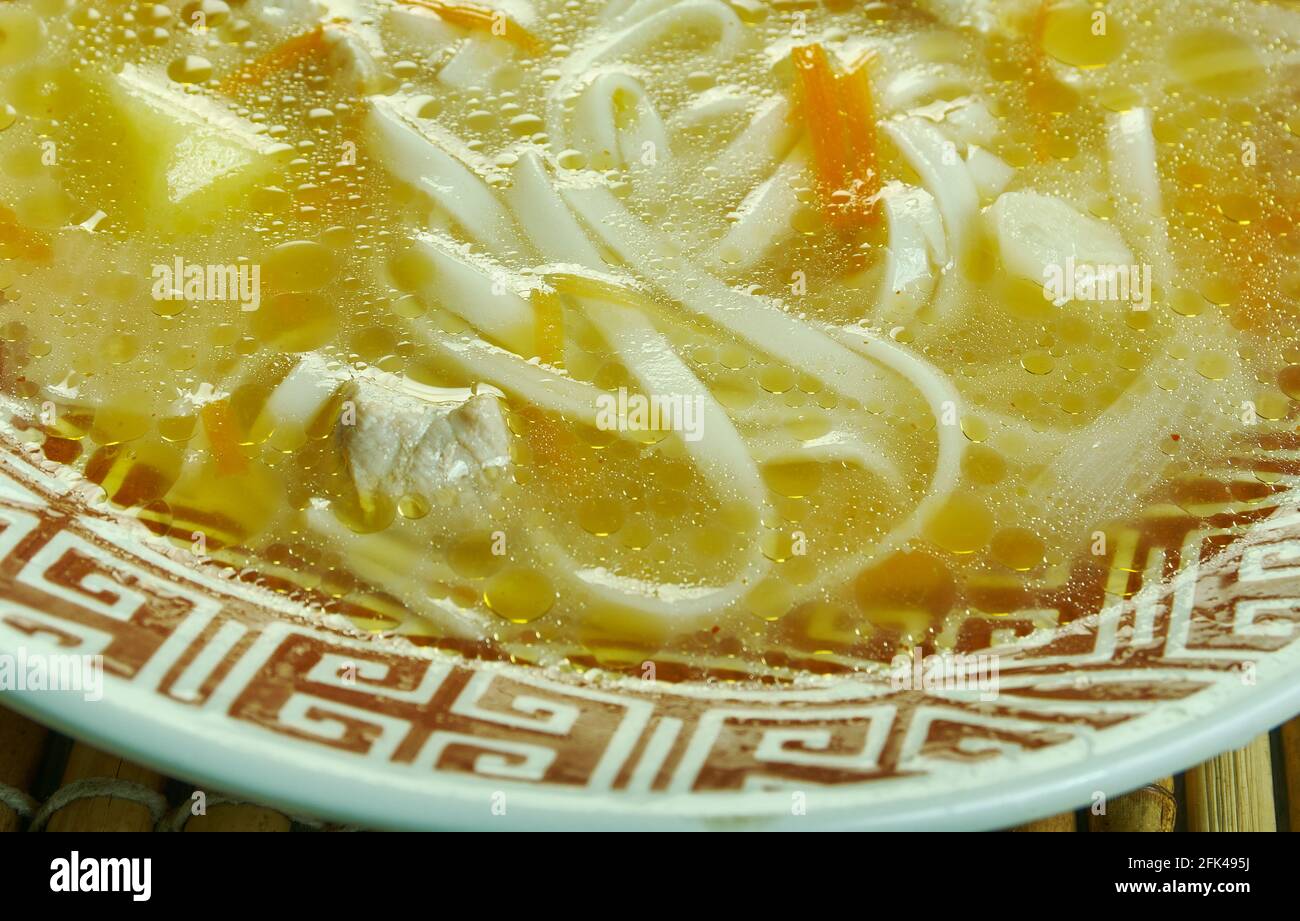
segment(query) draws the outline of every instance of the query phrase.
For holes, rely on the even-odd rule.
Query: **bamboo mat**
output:
[[[210,791],[198,792],[192,787],[50,731],[0,707],[0,832],[27,830],[60,831],[262,831],[267,832],[336,831],[344,828],[292,818],[272,807],[228,799]],[[1155,831],[1300,831],[1300,721],[1300,717],[1269,735],[1260,736],[1241,750],[1225,753],[1175,778],[1161,778],[1138,790],[1090,808],[1045,819],[1011,830],[1064,832]]]

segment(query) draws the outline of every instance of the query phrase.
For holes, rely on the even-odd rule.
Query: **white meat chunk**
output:
[[[510,461],[510,435],[499,398],[489,393],[468,394],[425,387],[390,375],[358,378],[344,385],[343,398],[355,405],[355,423],[338,425],[336,434],[353,482],[363,503],[382,496],[394,500],[405,495],[419,495],[427,499],[443,495],[449,489],[482,497],[493,493]]]
[[[429,386],[372,368],[358,374],[314,353],[305,355],[273,391],[257,425],[265,431],[283,427],[305,429],[332,404],[339,412],[334,439],[362,503],[372,504],[381,496],[393,501],[408,494],[433,499],[453,489],[462,502],[471,505],[495,492],[510,461],[511,438],[498,394]]]

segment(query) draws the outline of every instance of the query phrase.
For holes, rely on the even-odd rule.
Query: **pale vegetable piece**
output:
[[[1014,177],[1015,169],[999,157],[982,147],[973,145],[968,149],[965,160],[970,174],[982,199],[991,201],[1003,193]]]
[[[886,326],[904,323],[926,303],[934,291],[936,274],[950,261],[941,214],[934,197],[923,189],[893,181],[881,192],[889,231],[889,240],[879,301],[872,319]]]
[[[169,80],[165,73],[129,64],[110,79],[110,96],[117,111],[130,131],[137,160],[133,165],[146,192],[138,204],[157,220],[170,213],[213,213],[238,206],[252,186],[278,170],[293,149],[273,139],[211,97],[199,92],[188,92]]]
[[[413,46],[437,49],[450,45],[460,38],[458,31],[431,11],[423,8],[397,5],[387,9],[383,15],[384,26],[405,43]]]
[[[1044,284],[1050,273],[1064,271],[1070,259],[1077,265],[1124,267],[1132,265],[1133,255],[1116,229],[1083,214],[1061,199],[1031,191],[1004,193],[989,210],[988,215],[1005,267],[1011,275]]]
[[[374,26],[357,24],[352,22],[339,22],[326,25],[323,29],[328,40],[346,62],[345,72],[354,86],[362,92],[371,93],[377,92],[383,88],[388,79],[381,65],[387,58],[382,39]]]
[[[947,104],[944,109],[941,125],[950,138],[962,144],[973,144],[988,145],[993,143],[1001,130],[997,119],[983,101],[969,97]]]

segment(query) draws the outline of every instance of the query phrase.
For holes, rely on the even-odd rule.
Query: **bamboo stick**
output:
[[[1282,726],[1280,734],[1285,781],[1287,785],[1289,810],[1289,831],[1300,832],[1300,717]]]
[[[157,817],[148,804],[110,794],[75,799],[53,814],[46,825],[47,831],[152,831]],[[62,779],[63,788],[80,781],[121,781],[159,794],[166,782],[162,775],[81,743],[73,745]]]
[[[1012,832],[1077,832],[1076,814],[1070,812],[1046,818],[1012,828]]]
[[[1178,806],[1174,791],[1174,782],[1172,778],[1163,778],[1132,792],[1109,800],[1105,815],[1088,814],[1089,831],[1094,832],[1173,832],[1177,819]]]
[[[45,747],[46,729],[9,710],[0,708],[0,783],[28,796],[33,793],[33,787]],[[18,831],[24,822],[24,816],[9,805],[0,802],[0,832]]]
[[[1270,740],[1267,735],[1256,738],[1243,749],[1223,754],[1189,771],[1186,776],[1188,827],[1193,832],[1220,831],[1276,831]]]

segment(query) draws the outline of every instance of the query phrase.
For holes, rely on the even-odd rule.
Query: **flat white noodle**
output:
[[[825,386],[840,394],[866,403],[879,394],[878,380],[871,366],[839,342],[783,311],[773,299],[733,290],[681,256],[672,242],[632,215],[603,187],[580,188],[575,186],[560,190],[564,199],[608,247],[646,278],[689,310],[712,321],[761,350],[815,376]]]
[[[738,208],[735,222],[715,248],[712,257],[712,266],[732,276],[752,270],[777,245],[794,234],[793,220],[801,205],[796,192],[808,169],[807,154],[801,149],[796,149],[769,178],[753,189]]]
[[[460,140],[428,119],[420,119],[410,112],[411,99],[407,96],[371,96],[367,124],[385,167],[397,177],[424,190],[477,242],[496,253],[520,251],[522,245],[512,219],[478,174],[487,168]]]
[[[745,444],[726,413],[676,353],[671,343],[639,312],[622,305],[610,305],[583,298],[587,314],[648,394],[669,394],[697,402],[702,409],[699,441],[684,439],[686,449],[708,481],[724,495],[753,507],[756,528],[767,495],[757,467]],[[681,585],[623,578],[602,566],[585,568],[561,549],[560,541],[548,540],[541,549],[564,564],[559,571],[570,573],[596,596],[675,622],[689,621],[719,611],[739,600],[755,586],[771,565],[761,554],[756,533],[750,535],[738,573],[722,586]]]
[[[1121,210],[1117,218],[1130,228],[1129,239],[1134,240],[1143,256],[1150,261],[1160,283],[1166,285],[1173,276],[1175,267],[1170,248],[1167,223],[1165,219],[1150,109],[1140,108],[1109,116],[1107,126],[1111,186],[1130,208]]]
[[[640,311],[624,304],[611,305],[585,296],[578,303],[648,395],[669,394],[697,403],[701,409],[701,440],[683,439],[687,451],[707,480],[721,492],[753,508],[756,523],[766,495],[756,463],[729,417],[707,389],[679,357],[671,343]],[[544,541],[540,549],[546,554],[565,557],[559,571],[573,573],[592,593],[667,619],[686,620],[723,608],[740,598],[759,580],[769,564],[759,551],[756,534],[748,542],[742,567],[731,581],[710,591],[701,591],[699,586],[678,586],[617,578],[606,567],[584,568],[565,554],[557,540]],[[563,263],[585,263],[593,269],[604,264],[551,183],[539,157],[518,163],[513,201],[519,212],[521,224],[530,231],[540,254]]]
[[[484,613],[431,598],[426,587],[437,581],[455,584],[460,581],[453,571],[434,554],[429,553],[425,543],[402,532],[386,531],[369,534],[360,534],[347,529],[328,508],[311,507],[303,513],[307,527],[329,540],[329,545],[345,555],[350,570],[366,582],[391,589],[400,597],[404,595],[413,608],[449,637],[482,641],[491,635],[491,619]],[[394,572],[402,573],[403,579],[393,580]]]
[[[515,166],[512,187],[505,195],[533,245],[540,251],[543,257],[558,263],[572,262],[590,268],[600,267],[603,263],[599,254],[561,199],[548,177],[545,164],[535,152],[523,154]]]
[[[944,218],[950,258],[956,259],[964,250],[971,228],[975,225],[980,203],[979,195],[965,162],[961,159],[955,146],[931,121],[917,117],[909,117],[900,120],[885,122],[883,129],[923,181],[925,187],[934,197]]]
[[[729,186],[747,187],[767,176],[788,156],[798,139],[799,131],[792,118],[789,100],[784,97],[775,97],[761,103],[747,127],[727,144],[723,151],[715,158],[692,185],[690,193],[694,196],[708,195],[716,186],[718,180],[705,177],[722,177]]]
[[[534,310],[527,297],[529,292],[514,273],[486,254],[468,252],[468,247],[435,232],[425,231],[412,236],[413,252],[427,259],[432,268],[431,279],[420,293],[432,302],[443,304],[489,338],[520,354],[529,354],[534,343]]]
[[[603,73],[582,90],[574,109],[574,127],[569,143],[586,154],[590,164],[601,169],[622,168],[635,170],[658,165],[670,159],[671,147],[663,121],[640,81],[629,73]]]
[[[679,0],[675,3],[665,5],[649,15],[574,51],[562,64],[560,78],[549,95],[548,126],[553,142],[563,145],[566,138],[563,109],[587,83],[603,72],[601,65],[612,60],[632,57],[652,43],[666,39],[676,30],[687,27],[707,26],[716,29],[715,53],[721,60],[729,59],[745,45],[749,37],[748,30],[733,10],[720,0]]]
[[[941,370],[896,342],[875,336],[871,331],[856,325],[835,330],[835,334],[856,351],[896,373],[914,387],[924,398],[936,422],[937,452],[935,467],[923,497],[908,515],[878,540],[871,543],[860,553],[852,554],[822,569],[810,585],[804,587],[803,596],[810,596],[828,587],[840,584],[873,563],[896,551],[918,536],[924,526],[953,495],[959,482],[966,441],[959,425],[949,424],[950,418],[960,419],[964,403],[952,383]]]

